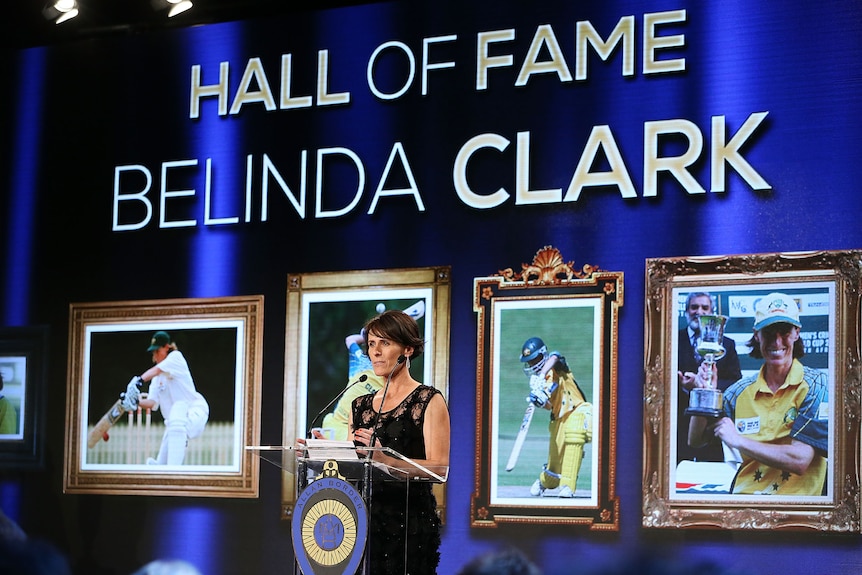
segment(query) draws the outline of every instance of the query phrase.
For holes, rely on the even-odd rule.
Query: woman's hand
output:
[[[717,388],[718,378],[717,373],[716,364],[705,361],[700,364],[696,377],[695,375],[694,388],[700,388],[713,389]]]
[[[368,453],[366,450],[359,449],[360,446],[369,446],[373,433],[370,428],[359,428],[353,432],[353,439],[354,443],[357,447],[357,453],[364,456]],[[375,439],[375,445],[379,446],[380,444],[378,439]]]
[[[680,385],[684,390],[689,391],[695,387],[696,378],[696,374],[689,372],[678,371],[678,380]]]
[[[735,448],[739,448],[741,436],[732,420],[726,417],[722,417],[714,424],[712,428],[714,435],[729,446]]]

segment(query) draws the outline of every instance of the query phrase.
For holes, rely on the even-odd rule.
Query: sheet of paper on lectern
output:
[[[306,439],[307,457],[310,460],[322,461],[331,460],[358,460],[353,441],[344,441],[324,439]]]

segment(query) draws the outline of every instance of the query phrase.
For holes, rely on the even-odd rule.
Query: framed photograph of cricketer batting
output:
[[[415,319],[425,340],[424,352],[409,363],[410,374],[417,380],[437,388],[448,398],[450,268],[438,267],[295,274],[288,275],[286,329],[283,446],[295,446],[297,438],[309,437],[314,429],[328,439],[344,441],[349,439],[348,421],[352,399],[363,395],[376,392],[384,387],[386,378],[375,374],[366,351],[362,329],[368,321],[387,310],[401,310]],[[282,476],[282,519],[291,519],[297,498],[297,484],[289,463],[274,462],[284,469]],[[440,515],[445,518],[445,482],[434,484]]]
[[[44,464],[44,403],[47,344],[47,328],[40,326],[24,326],[20,327],[7,327],[0,329],[0,469],[40,469]]]
[[[623,273],[606,271],[588,263],[578,269],[555,248],[547,245],[517,272],[508,268],[492,276],[474,278],[474,310],[478,315],[477,352],[477,384],[476,485],[471,510],[472,527],[487,527],[505,523],[526,523],[582,525],[592,530],[619,531],[619,503],[615,483],[617,331],[619,310],[623,303]]]
[[[245,447],[259,444],[263,313],[263,296],[70,304],[66,456],[64,462],[64,492],[69,493],[128,494],[257,498],[260,459]]]
[[[659,528],[715,528],[739,530],[812,530],[836,533],[860,532],[860,405],[859,304],[862,275],[862,251],[820,251],[647,259],[646,264],[646,296],[644,424],[643,526]]]

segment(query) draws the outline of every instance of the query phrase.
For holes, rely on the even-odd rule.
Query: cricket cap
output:
[[[758,331],[770,325],[777,323],[787,323],[801,328],[799,309],[797,302],[792,298],[785,294],[777,292],[773,292],[765,296],[756,302],[755,307],[755,317],[754,330]]]
[[[148,352],[152,352],[172,342],[168,333],[164,331],[158,331],[151,337],[150,345],[147,349]]]

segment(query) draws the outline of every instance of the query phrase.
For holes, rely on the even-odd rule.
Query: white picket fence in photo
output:
[[[150,416],[148,423],[147,415],[143,415],[135,422],[131,416],[118,421],[108,432],[108,441],[102,440],[89,450],[86,459],[88,464],[111,464],[128,465],[145,464],[149,457],[156,459],[165,430],[164,422]],[[232,450],[234,438],[234,424],[230,422],[209,422],[200,436],[189,440],[183,465],[232,465]]]

